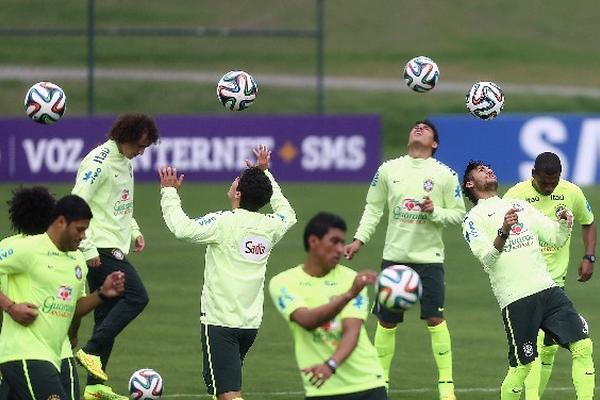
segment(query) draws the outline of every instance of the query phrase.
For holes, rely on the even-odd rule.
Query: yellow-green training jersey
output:
[[[5,314],[0,335],[0,363],[26,359],[45,360],[52,363],[60,370],[61,359],[65,357],[65,344],[78,299],[85,296],[85,284],[87,268],[83,254],[79,251],[63,252],[56,247],[47,234],[23,237],[17,240],[9,238],[0,242],[0,273],[7,276],[6,289],[4,293],[15,303],[28,302],[38,306],[38,316],[32,324],[26,327],[19,324]]]
[[[457,174],[450,168],[433,158],[422,159],[409,157],[408,155],[382,163],[372,181],[367,195],[365,208],[356,233],[353,237],[364,243],[368,242],[375,230],[387,205],[389,211],[386,237],[383,252],[383,258],[391,261],[411,263],[442,263],[444,259],[444,245],[442,239],[442,232],[444,227],[451,224],[459,225],[465,214],[465,206]],[[433,214],[421,211],[420,204],[427,195],[434,204]]]
[[[561,179],[552,194],[548,195],[543,195],[538,192],[533,185],[533,178],[519,183],[510,188],[504,196],[504,198],[525,200],[545,215],[552,219],[556,219],[556,215],[564,208],[570,209],[573,214],[575,221],[582,225],[590,225],[594,220],[594,216],[590,205],[582,191],[578,186],[568,181]],[[545,242],[540,243],[546,264],[553,280],[560,286],[564,287],[569,261],[570,237],[563,246],[557,247]]]
[[[233,210],[214,212],[195,219],[189,218],[181,208],[181,201],[176,189],[172,187],[161,188],[161,205],[164,219],[170,231],[178,238],[194,243],[207,245],[204,269],[204,281],[201,297],[201,322],[205,324],[225,327],[257,329],[262,322],[264,295],[264,284],[267,262],[272,249],[283,236],[296,222],[296,215],[289,202],[283,195],[280,188],[269,171],[264,171],[271,181],[273,192],[270,201],[273,214],[264,214],[239,208]]]
[[[342,294],[351,287],[356,275],[356,271],[339,264],[323,277],[313,277],[304,272],[302,264],[277,275],[270,280],[269,289],[271,297],[277,309],[288,323],[293,335],[296,359],[299,369],[322,363],[332,355],[339,344],[343,334],[342,321],[347,318],[366,320],[369,311],[367,287],[345,306],[343,310],[330,321],[313,330],[306,330],[291,319],[291,314],[301,307],[314,308],[328,303],[332,297]],[[301,374],[306,396],[331,396],[358,392],[378,387],[385,386],[382,367],[379,362],[376,349],[370,341],[363,325],[355,348],[348,358],[341,364],[333,375],[319,389],[310,384],[308,376]]]
[[[131,161],[120,153],[116,142],[112,140],[108,141],[92,150],[82,161],[77,174],[76,181],[72,193],[82,197],[89,205],[94,216],[86,233],[86,239],[81,242],[80,248],[87,260],[98,256],[97,248],[117,248],[127,255],[132,241],[142,234],[136,221],[133,217],[134,193],[134,181],[133,170]]]

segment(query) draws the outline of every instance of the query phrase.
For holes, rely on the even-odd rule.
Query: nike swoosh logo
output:
[[[521,393],[522,391],[521,389],[513,388],[512,391],[514,393]]]
[[[444,311],[444,307],[438,307],[438,311],[441,312],[443,312]]]
[[[489,217],[493,216],[495,213],[491,213],[486,215],[488,215],[488,217]]]
[[[595,375],[595,373],[593,372],[586,372],[585,375]]]
[[[438,352],[439,355],[442,356],[449,353],[451,351],[447,350],[449,351],[442,352]]]

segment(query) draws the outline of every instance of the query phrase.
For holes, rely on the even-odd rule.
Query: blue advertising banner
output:
[[[436,158],[453,168],[461,175],[469,159],[479,159],[492,165],[500,182],[512,183],[530,178],[533,162],[538,154],[548,151],[556,153],[561,159],[563,167],[562,177],[582,186],[600,183],[599,167],[600,161],[600,115],[556,114],[543,115],[515,114],[502,114],[492,121],[479,120],[469,115],[434,115],[430,119],[440,131],[440,147],[436,154]]]
[[[161,135],[159,143],[147,149],[143,155],[135,159],[136,180],[157,180],[157,168],[168,165],[175,166],[186,175],[186,180],[207,181],[232,180],[245,166],[245,159],[253,159],[252,149],[264,143],[272,150],[272,169],[277,179],[289,181],[369,181],[380,163],[381,155],[379,116],[242,116],[230,118],[219,116],[165,116],[155,118]],[[0,182],[27,182],[72,181],[82,159],[91,149],[105,141],[115,117],[96,117],[92,118],[67,118],[49,126],[37,124],[25,118],[0,119]]]

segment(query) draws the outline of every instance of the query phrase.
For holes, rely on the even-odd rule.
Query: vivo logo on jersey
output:
[[[263,237],[254,236],[243,239],[240,245],[240,251],[243,256],[249,260],[258,261],[262,260],[267,257],[270,251],[271,247],[271,243]]]

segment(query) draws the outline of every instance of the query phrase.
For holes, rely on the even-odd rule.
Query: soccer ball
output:
[[[493,119],[502,111],[504,104],[504,96],[500,87],[492,82],[479,82],[474,84],[466,96],[466,105],[471,114],[481,119],[486,120]]]
[[[243,71],[230,71],[223,76],[218,83],[217,88],[217,93],[218,99],[223,105],[233,111],[240,111],[245,109],[251,105],[257,96],[258,90],[257,84],[251,75]]]
[[[66,96],[63,90],[56,84],[49,82],[38,82],[31,87],[26,93],[24,101],[24,106],[27,114],[33,121],[47,125],[52,124],[60,119],[64,114],[66,107]]]
[[[418,301],[419,301],[422,295],[422,284],[419,275],[410,267],[403,265],[394,265],[384,269],[379,275],[376,284],[376,293],[379,304],[391,311],[403,311],[408,309]]]
[[[129,386],[130,398],[133,400],[155,400],[160,399],[163,391],[163,381],[161,376],[157,372],[152,369],[141,369],[134,372],[129,381]]]
[[[404,79],[409,88],[419,93],[426,92],[434,88],[440,76],[440,72],[436,63],[428,57],[424,56],[419,56],[410,60],[406,65],[404,71]]]

